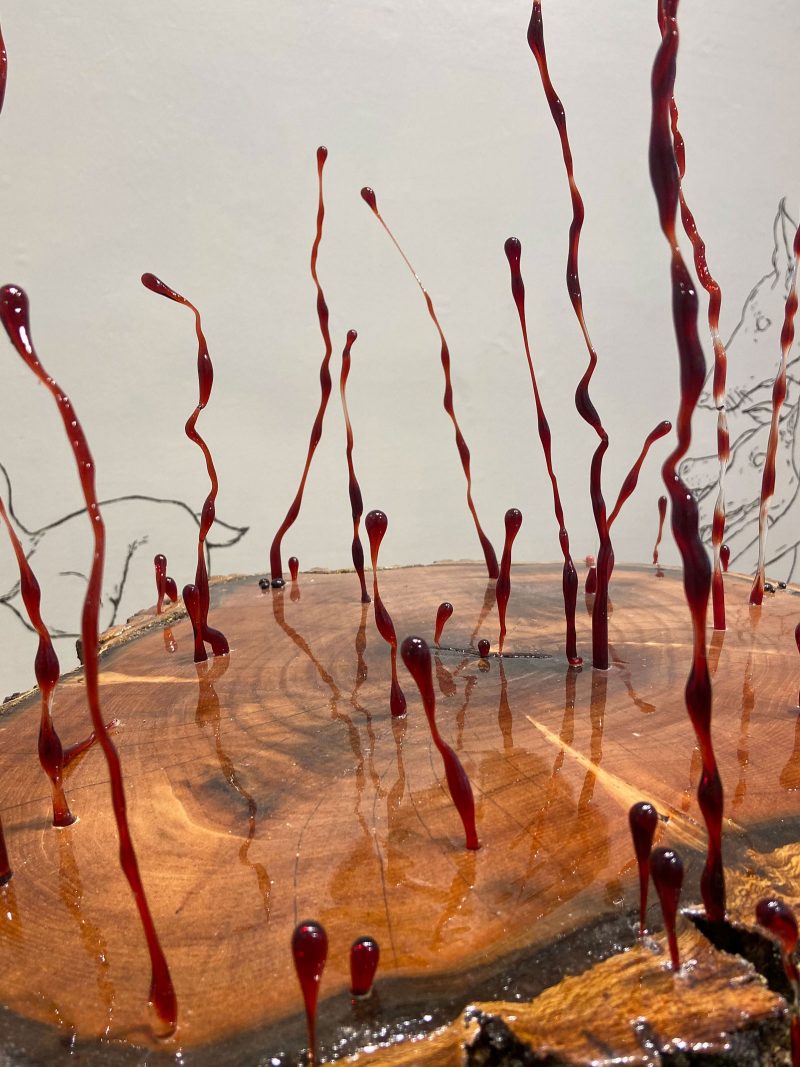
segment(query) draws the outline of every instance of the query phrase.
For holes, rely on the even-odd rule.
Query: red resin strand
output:
[[[512,508],[507,511],[505,517],[505,536],[504,547],[500,564],[500,573],[497,580],[496,595],[500,626],[498,649],[498,654],[502,657],[506,630],[506,614],[511,588],[510,574],[511,566],[511,556],[513,543],[521,527],[523,519],[522,514],[518,509]]]
[[[296,494],[281,525],[275,535],[270,548],[270,573],[273,586],[281,587],[285,584],[282,572],[281,546],[284,535],[297,519],[301,509],[305,486],[315,451],[322,437],[324,417],[332,389],[330,366],[332,347],[329,326],[329,311],[317,273],[317,258],[322,236],[325,211],[323,193],[323,170],[328,154],[327,148],[321,145],[317,150],[318,194],[318,206],[315,237],[312,247],[310,262],[310,270],[317,294],[316,308],[324,346],[324,353],[319,372],[321,394],[319,408],[312,427],[306,460]]]
[[[566,630],[565,653],[569,663],[577,667],[583,662],[577,653],[576,630],[575,622],[578,582],[577,572],[570,552],[569,536],[566,527],[557,479],[552,463],[552,437],[549,424],[542,405],[530,349],[525,310],[525,290],[521,272],[521,241],[512,237],[505,242],[504,249],[510,266],[512,295],[518,312],[524,347],[532,385],[537,416],[537,428],[552,489],[554,510],[558,529],[559,542],[564,560],[562,575],[562,588],[564,603]]]
[[[167,575],[167,558],[162,554],[157,554],[154,558],[154,563],[157,597],[156,614],[162,614],[164,599],[168,599],[173,603],[177,602],[178,594],[175,580]]]
[[[69,398],[41,364],[32,343],[26,294],[18,287],[7,285],[0,290],[0,318],[12,344],[27,365],[53,395],[74,455],[94,539],[94,550],[82,615],[81,632],[84,654],[84,669],[87,699],[94,729],[108,764],[113,808],[118,831],[120,863],[136,902],[146,939],[151,963],[150,999],[158,1016],[171,1034],[177,1025],[177,1001],[168,966],[160,944],[145,893],[127,819],[126,802],[119,754],[103,723],[98,690],[99,655],[99,611],[102,593],[102,575],[105,552],[105,530],[96,495],[94,463],[84,434]]]
[[[642,466],[652,444],[668,434],[672,428],[672,423],[665,419],[657,425],[647,436],[639,456],[624,480],[620,489],[617,500],[608,518],[608,525],[610,529],[622,507],[636,489]]]
[[[41,593],[40,586],[8,517],[4,504],[0,500],[0,518],[5,525],[16,557],[20,576],[20,591],[29,620],[38,636],[38,645],[34,663],[34,671],[41,698],[41,713],[38,743],[38,751],[40,763],[51,784],[53,809],[53,825],[59,827],[71,825],[76,817],[71,813],[64,790],[63,778],[67,763],[63,746],[52,719],[52,708],[54,693],[60,677],[60,664],[49,632],[41,616]]]
[[[658,500],[658,506],[659,522],[657,535],[653,550],[653,565],[657,566],[659,561],[659,546],[661,542],[666,514],[668,501],[666,495],[661,495]]]
[[[215,519],[215,504],[219,485],[215,467],[209,447],[195,428],[200,415],[209,402],[213,384],[213,368],[206,340],[203,332],[200,314],[196,306],[151,273],[144,273],[141,278],[142,284],[151,291],[190,309],[194,316],[198,347],[197,368],[199,391],[198,403],[184,426],[186,436],[202,450],[210,483],[210,490],[203,505],[198,539],[197,562],[195,582],[199,595],[201,629],[204,642],[210,645],[215,656],[228,654],[229,646],[226,637],[208,625],[210,599],[206,558],[206,539]]]
[[[399,682],[397,671],[397,650],[398,644],[393,621],[382,600],[379,591],[377,574],[379,549],[388,527],[388,519],[384,512],[373,510],[366,516],[365,525],[370,546],[373,577],[373,602],[376,626],[381,636],[390,645],[391,669],[390,711],[393,718],[399,718],[406,714],[406,699]]]
[[[676,469],[691,445],[691,420],[705,379],[706,365],[698,334],[698,298],[676,238],[675,225],[680,188],[669,118],[669,105],[673,94],[678,43],[677,0],[666,0],[664,7],[664,30],[652,72],[652,117],[649,154],[650,172],[659,212],[660,223],[670,249],[673,317],[679,356],[681,396],[677,420],[677,444],[662,466],[662,476],[672,504],[671,519],[672,531],[683,562],[684,589],[693,625],[693,657],[685,691],[686,705],[701,754],[703,769],[697,795],[708,833],[708,850],[701,882],[702,897],[709,921],[722,921],[725,916],[725,888],[721,841],[724,794],[711,739],[712,693],[706,651],[705,625],[711,582],[711,567],[699,534],[697,504],[687,486],[681,480]]]
[[[7,52],[2,32],[0,29],[0,111],[2,111],[7,83],[7,66],[8,68]]]
[[[434,743],[442,757],[449,792],[463,824],[467,850],[476,850],[480,848],[475,821],[475,808],[473,792],[468,776],[456,754],[439,734],[435,718],[436,706],[431,657],[428,645],[422,638],[411,636],[402,641],[401,654],[405,665],[418,687]]]
[[[712,606],[713,626],[715,630],[726,630],[724,589],[720,553],[725,527],[725,476],[730,457],[730,442],[725,404],[727,369],[727,353],[719,333],[719,320],[722,298],[721,289],[708,268],[705,243],[697,230],[696,221],[686,201],[683,188],[683,179],[685,175],[685,143],[678,127],[678,108],[673,94],[670,100],[670,123],[679,178],[679,198],[681,218],[684,230],[692,245],[695,269],[699,280],[709,297],[707,316],[714,354],[713,393],[717,415],[717,447],[719,464],[718,487],[712,522],[713,573],[712,578]],[[662,35],[664,28],[664,7],[659,3],[658,20]]]
[[[587,368],[576,389],[575,402],[579,414],[595,431],[599,439],[590,467],[590,492],[593,514],[599,538],[599,548],[597,560],[597,584],[592,614],[592,663],[595,668],[608,670],[608,587],[614,559],[601,483],[603,458],[608,448],[609,440],[598,413],[590,398],[589,387],[597,362],[597,354],[590,337],[584,316],[578,264],[579,245],[585,212],[583,201],[575,180],[572,155],[568,137],[565,110],[550,78],[546,56],[541,5],[541,0],[534,0],[527,38],[538,67],[544,91],[559,137],[569,185],[572,209],[566,273],[567,290],[586,345],[589,360]]]
[[[763,603],[767,526],[770,502],[775,490],[776,472],[776,459],[779,434],[780,413],[787,393],[787,368],[788,354],[794,341],[795,328],[794,323],[798,305],[797,286],[797,263],[800,256],[800,227],[797,228],[793,244],[793,253],[795,260],[791,288],[786,301],[784,320],[780,338],[781,356],[780,366],[773,385],[771,421],[765,462],[762,477],[759,513],[759,548],[757,569],[750,595],[750,605],[757,606]]]
[[[363,500],[360,486],[355,473],[353,458],[354,437],[346,397],[346,386],[351,366],[351,348],[357,337],[356,330],[349,330],[347,336],[346,342],[342,355],[342,365],[340,377],[340,392],[346,431],[346,455],[348,470],[348,484],[353,526],[353,537],[351,552],[354,565],[361,587],[361,603],[366,604],[370,603],[370,597],[367,591],[364,564],[364,552],[359,533],[359,528],[363,510]]]
[[[499,572],[496,554],[492,545],[482,529],[472,497],[471,462],[471,455],[455,414],[451,376],[451,360],[449,348],[430,296],[406,255],[383,218],[377,206],[376,195],[370,187],[364,187],[361,191],[361,197],[370,208],[399,253],[412,275],[423,295],[429,315],[438,333],[441,347],[440,357],[445,379],[445,389],[443,397],[443,405],[453,425],[456,443],[465,477],[467,488],[466,497],[469,510],[472,516],[483,553],[489,578],[497,579]]]

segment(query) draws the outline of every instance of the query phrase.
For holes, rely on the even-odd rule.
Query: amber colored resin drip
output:
[[[359,483],[356,476],[353,459],[354,437],[346,397],[346,386],[351,366],[351,351],[358,334],[355,330],[350,330],[347,335],[346,342],[342,355],[342,365],[340,377],[340,392],[346,431],[346,455],[348,470],[348,487],[353,525],[353,537],[351,553],[355,570],[358,576],[361,588],[361,603],[370,604],[370,597],[367,590],[364,563],[364,551],[359,532],[360,523],[363,512],[363,499]]]
[[[656,810],[652,805],[646,802],[638,802],[629,809],[629,823],[638,867],[640,894],[639,936],[643,938],[645,931],[646,916],[649,882],[649,864],[658,817]]]
[[[277,587],[283,586],[281,547],[283,537],[296,520],[301,510],[304,490],[314,453],[322,437],[324,418],[332,388],[330,369],[332,346],[329,327],[329,311],[317,273],[317,257],[322,236],[325,211],[323,193],[323,170],[328,154],[327,148],[321,145],[317,150],[318,194],[318,206],[315,238],[311,250],[310,269],[317,294],[316,308],[324,346],[324,353],[319,372],[321,394],[319,408],[312,427],[306,460],[296,494],[281,525],[275,535],[270,548],[270,569],[272,584]]]
[[[367,997],[371,993],[375,975],[379,963],[380,953],[378,944],[372,937],[362,937],[354,942],[350,949],[351,996],[359,998]]]
[[[126,802],[119,755],[105,727],[101,713],[98,684],[99,660],[99,611],[102,593],[102,574],[105,551],[105,528],[99,508],[95,487],[95,469],[89,446],[70,399],[44,369],[34,349],[30,331],[27,295],[16,286],[4,286],[0,292],[0,319],[16,351],[53,396],[74,454],[94,539],[94,550],[82,615],[81,631],[87,699],[94,729],[108,765],[113,808],[119,836],[120,863],[136,902],[146,939],[151,963],[150,999],[159,1017],[171,1034],[177,1024],[177,1002],[166,959],[161,948],[144,889],[127,819]]]
[[[780,413],[787,394],[787,368],[788,354],[794,341],[794,323],[798,304],[797,289],[797,263],[800,256],[800,227],[797,229],[793,244],[794,266],[790,291],[786,301],[784,320],[780,339],[781,361],[773,386],[771,421],[766,456],[762,476],[759,515],[759,545],[757,570],[750,595],[750,605],[757,606],[762,603],[765,584],[766,547],[769,506],[774,493],[776,476],[776,459],[779,436]]]
[[[614,559],[601,483],[603,459],[609,443],[608,436],[590,396],[589,387],[597,362],[597,354],[590,337],[585,321],[579,275],[579,245],[585,212],[583,201],[575,180],[572,155],[568,137],[565,110],[550,78],[546,56],[541,4],[540,0],[534,0],[527,38],[538,67],[547,102],[560,139],[563,158],[569,185],[572,208],[572,220],[570,225],[566,274],[567,290],[586,345],[589,360],[587,368],[577,387],[575,395],[576,408],[583,419],[593,428],[599,439],[590,467],[590,494],[593,514],[599,537],[599,549],[597,563],[597,584],[592,612],[592,663],[595,668],[608,670],[608,587]]]
[[[203,641],[209,644],[215,656],[228,654],[229,646],[226,638],[221,632],[209,626],[208,617],[210,602],[208,575],[206,561],[206,539],[215,519],[215,505],[219,485],[215,467],[209,447],[196,428],[198,418],[209,402],[213,385],[213,368],[206,340],[202,328],[200,313],[194,304],[151,273],[144,273],[141,278],[142,284],[151,291],[186,307],[193,313],[198,346],[197,367],[199,394],[198,403],[188,419],[184,428],[187,438],[198,446],[203,454],[210,483],[210,489],[202,508],[198,541],[196,574],[194,583],[198,590],[200,611],[200,619]],[[195,653],[195,663],[200,661]]]
[[[663,463],[662,476],[672,504],[671,519],[673,534],[683,562],[684,588],[692,619],[693,633],[692,663],[685,691],[687,709],[700,749],[703,769],[697,795],[708,833],[708,851],[700,887],[708,919],[717,922],[725,918],[725,887],[721,843],[724,796],[711,738],[712,694],[706,651],[706,618],[711,582],[711,568],[699,533],[697,504],[688,488],[681,480],[676,469],[691,445],[691,420],[704,382],[706,366],[698,335],[698,298],[678,244],[675,229],[680,183],[670,127],[669,110],[675,81],[678,34],[676,16],[677,0],[664,0],[664,30],[652,73],[652,117],[649,154],[650,172],[659,211],[660,223],[670,249],[673,316],[680,366],[680,402],[677,420],[677,445]]]
[[[653,550],[653,564],[657,566],[659,561],[659,547],[662,539],[664,523],[665,521],[668,501],[667,496],[663,495],[658,498],[658,513],[659,517],[658,530]],[[725,568],[727,571],[727,564]]]
[[[370,187],[364,187],[361,191],[362,200],[368,205],[396,248],[415,280],[423,295],[429,315],[437,331],[440,341],[440,357],[445,379],[445,389],[443,399],[443,405],[454,427],[456,444],[466,481],[467,489],[466,495],[468,508],[472,516],[484,556],[489,578],[496,579],[499,573],[496,554],[492,545],[482,529],[472,497],[471,462],[471,455],[455,414],[451,373],[451,360],[449,348],[431,298],[409,260],[380,213],[377,206],[376,195]]]
[[[667,936],[673,972],[681,968],[676,934],[676,918],[684,874],[683,862],[674,850],[667,848],[658,848],[652,851],[650,858],[650,873],[659,898]]]
[[[709,297],[707,316],[714,354],[713,391],[714,402],[717,412],[717,447],[719,464],[718,487],[712,522],[713,571],[712,578],[712,606],[713,626],[715,630],[726,630],[724,591],[720,553],[725,527],[725,476],[730,457],[730,442],[725,405],[727,366],[727,353],[719,333],[719,320],[722,298],[721,289],[708,268],[705,243],[699,233],[694,216],[686,202],[683,186],[685,171],[685,143],[678,127],[678,109],[673,95],[670,100],[670,122],[675,158],[678,169],[680,214],[684,230],[692,245],[695,269],[699,280]],[[665,20],[663,5],[658,3],[659,28],[664,32]]]
[[[319,988],[328,953],[328,943],[327,934],[321,924],[312,920],[308,920],[298,924],[294,931],[291,944],[294,963],[303,996],[307,1020],[309,1044],[307,1063],[312,1067],[316,1062],[316,1019]]]
[[[496,593],[500,626],[498,652],[502,657],[506,630],[506,615],[511,589],[510,573],[511,569],[511,557],[513,543],[522,525],[522,514],[516,507],[507,511],[505,517],[505,536],[504,547],[501,559],[499,576],[497,580]]]
[[[436,706],[431,657],[427,643],[420,637],[410,636],[404,640],[401,649],[403,661],[419,689],[433,740],[442,758],[449,792],[464,827],[467,849],[476,850],[480,848],[475,821],[475,808],[473,792],[468,776],[456,754],[440,735],[435,720]]]
[[[566,630],[565,653],[570,664],[576,666],[582,664],[582,658],[577,655],[576,629],[575,622],[578,582],[577,572],[571,556],[569,542],[557,479],[552,462],[552,437],[549,424],[542,404],[530,349],[525,311],[525,290],[521,272],[521,241],[513,237],[505,242],[504,249],[510,267],[512,295],[518,312],[524,345],[534,396],[537,418],[537,428],[551,485],[560,546],[564,561],[562,575],[562,589],[564,601]]]
[[[397,675],[397,638],[393,622],[380,596],[377,573],[379,548],[388,527],[388,520],[385,513],[374,509],[366,517],[365,524],[370,546],[373,577],[373,602],[376,626],[381,636],[390,646],[391,666],[391,677],[390,708],[393,718],[402,717],[406,712],[406,700]]]
[[[454,609],[452,604],[447,601],[443,601],[438,607],[436,616],[434,638],[434,643],[439,646],[444,627],[453,614]]]

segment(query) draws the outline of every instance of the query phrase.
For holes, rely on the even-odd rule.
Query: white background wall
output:
[[[331,311],[335,376],[346,329],[358,328],[349,396],[356,435],[356,461],[367,507],[383,507],[391,521],[381,560],[387,564],[479,556],[450,426],[444,415],[437,339],[415,284],[358,195],[367,182],[436,303],[452,349],[457,410],[473,453],[476,501],[485,526],[500,548],[503,513],[512,504],[525,514],[517,558],[554,559],[559,552],[502,242],[513,233],[523,241],[529,322],[576,557],[596,548],[586,483],[594,437],[575,412],[571,397],[587,360],[563,283],[569,203],[559,148],[526,36],[528,2],[253,0],[67,4],[7,0],[0,13],[9,57],[8,89],[0,126],[0,275],[29,290],[35,339],[46,366],[71,394],[96,455],[100,493],[177,497],[199,509],[208,487],[200,454],[183,436],[183,423],[196,401],[195,346],[189,313],[144,291],[138,275],[150,269],[201,306],[216,372],[215,392],[199,426],[214,451],[220,475],[219,517],[251,528],[238,546],[216,557],[220,570],[264,571],[271,538],[294,493],[318,400],[321,348],[308,263],[316,206],[315,148],[327,144],[326,226],[318,267]],[[577,173],[588,211],[580,255],[586,314],[601,360],[591,391],[611,436],[605,486],[612,499],[647,430],[676,411],[677,361],[669,313],[668,257],[648,179],[649,75],[658,39],[654,2],[547,0],[543,11],[551,73],[567,110]],[[794,0],[683,0],[678,94],[689,165],[686,189],[724,291],[723,334],[731,332],[753,283],[769,269],[775,206],[784,194],[797,215],[799,161],[796,78],[800,9]],[[3,341],[0,455],[12,478],[16,511],[31,530],[81,506],[74,467],[51,400]],[[348,565],[350,536],[342,418],[335,392],[299,522],[284,543],[304,567]],[[654,540],[662,442],[615,531],[618,560],[646,561]],[[151,601],[152,554],[164,547],[180,585],[193,574],[193,539],[160,527],[150,524],[135,602]],[[88,568],[88,525],[72,524],[49,565],[53,572]],[[79,623],[80,581],[53,580],[45,589],[45,612]],[[9,617],[7,690],[28,683],[11,642],[17,623]],[[5,590],[15,579],[9,550],[0,557]],[[714,420],[705,412],[701,433],[711,443]]]

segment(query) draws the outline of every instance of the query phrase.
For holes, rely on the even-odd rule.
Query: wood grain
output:
[[[211,620],[231,640],[231,658],[194,667],[190,623],[176,614],[116,636],[102,658],[101,699],[106,720],[115,716],[135,846],[180,1001],[179,1030],[166,1044],[154,1040],[146,1005],[149,973],[134,905],[119,869],[105,764],[95,751],[79,761],[66,786],[79,823],[58,832],[50,825],[48,783],[37,764],[35,696],[5,704],[0,719],[0,806],[15,874],[5,892],[0,934],[4,965],[0,1038],[36,1050],[34,1062],[57,1062],[70,1042],[91,1063],[139,1062],[142,1047],[154,1049],[146,1062],[223,1063],[298,1062],[306,1031],[288,944],[296,921],[314,917],[328,929],[330,955],[321,990],[319,1029],[322,1051],[341,1054],[394,1033],[413,1034],[451,1020],[468,1001],[526,998],[634,940],[635,872],[625,813],[635,799],[651,800],[664,818],[658,840],[678,847],[687,862],[686,902],[696,901],[705,837],[694,795],[699,765],[682,699],[691,637],[679,577],[618,567],[612,583],[611,670],[569,669],[561,654],[563,621],[558,568],[514,566],[505,658],[482,665],[475,650],[479,635],[497,643],[498,622],[491,589],[477,564],[454,564],[382,572],[381,591],[400,638],[415,632],[431,640],[437,605],[446,598],[456,605],[435,664],[439,727],[464,764],[475,791],[481,851],[467,854],[417,694],[406,676],[409,715],[402,724],[389,720],[389,657],[353,574],[306,574],[283,591],[262,591],[254,578],[214,586]],[[729,629],[710,651],[715,687],[714,737],[727,797],[726,868],[757,873],[762,858],[798,839],[798,666],[793,634],[800,608],[797,591],[780,591],[757,614],[747,607],[747,581],[728,575]],[[367,933],[383,950],[376,997],[353,1007],[347,993],[349,945]],[[65,744],[86,733],[87,715],[81,677],[67,677],[56,692],[54,715]],[[589,653],[589,617],[582,616],[578,651]]]

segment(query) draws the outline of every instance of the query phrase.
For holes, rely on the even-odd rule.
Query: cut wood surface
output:
[[[618,567],[612,579],[611,670],[569,669],[564,659],[560,569],[542,566],[513,568],[505,657],[479,661],[477,638],[497,643],[498,623],[492,588],[477,564],[450,564],[381,572],[381,594],[401,640],[413,632],[431,641],[437,605],[446,598],[456,606],[434,664],[439,729],[465,765],[474,789],[481,850],[468,853],[416,689],[405,670],[400,677],[410,706],[406,720],[391,722],[389,656],[353,574],[304,574],[295,588],[262,591],[251,577],[213,587],[211,622],[231,640],[231,657],[194,666],[189,621],[175,615],[115,636],[101,659],[101,698],[105,720],[116,719],[134,843],[179,1000],[179,1030],[169,1042],[156,1041],[146,1006],[150,970],[133,900],[119,868],[106,768],[98,750],[77,761],[66,786],[78,823],[60,831],[51,827],[49,786],[36,757],[38,710],[35,694],[5,705],[0,716],[0,804],[14,875],[3,894],[0,935],[4,963],[0,1044],[23,1062],[60,1062],[68,1048],[81,1050],[84,1063],[135,1063],[149,1047],[148,1063],[229,1064],[301,1062],[307,1036],[289,945],[295,922],[310,917],[325,925],[331,949],[320,993],[319,1042],[322,1056],[340,1055],[448,1023],[468,1002],[525,1000],[634,941],[636,873],[625,813],[635,800],[650,800],[663,816],[656,840],[680,850],[687,864],[685,903],[696,902],[706,838],[695,797],[700,764],[682,698],[692,641],[679,574]],[[794,641],[800,598],[791,588],[767,597],[759,613],[747,607],[748,581],[727,575],[729,629],[710,643],[715,692],[713,735],[726,793],[725,864],[742,914],[775,877],[774,853],[799,840],[800,766],[797,695],[800,664]],[[353,1005],[347,993],[349,944],[368,933],[382,946],[376,994]],[[65,745],[86,734],[88,719],[81,676],[73,674],[57,689],[53,715]],[[589,615],[583,613],[578,651],[590,656]]]

